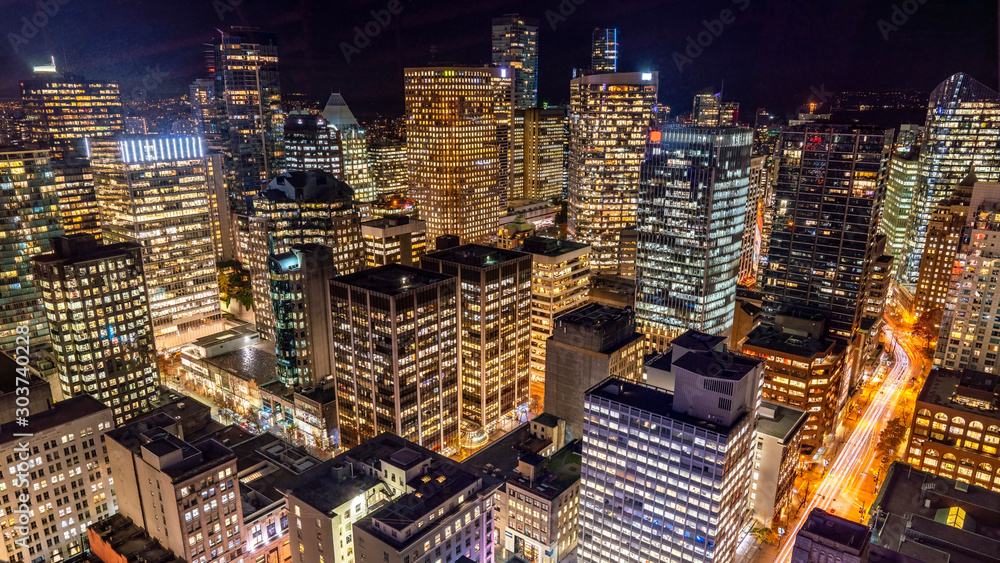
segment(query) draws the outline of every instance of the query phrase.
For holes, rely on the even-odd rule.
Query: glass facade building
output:
[[[336,135],[336,141],[339,146],[340,158],[343,171],[343,178],[354,190],[354,201],[359,202],[369,202],[376,199],[376,185],[369,168],[368,148],[365,131],[351,111],[340,93],[332,93],[321,115],[333,128]]]
[[[711,334],[727,336],[732,329],[732,312],[738,276],[750,180],[752,132],[749,128],[670,127],[650,132],[646,158],[641,167],[637,229],[636,318],[653,349],[663,350],[670,338],[690,328]]]
[[[879,232],[886,236],[886,253],[894,257],[893,272],[901,272],[900,265],[907,250],[907,240],[913,213],[914,194],[919,178],[919,150],[901,150],[897,149],[890,159],[885,202]]]
[[[517,14],[508,14],[492,19],[492,64],[498,67],[509,67],[513,75],[514,87],[513,108],[531,108],[537,106],[538,58],[537,44],[538,40],[538,21],[534,19],[524,18]]]
[[[618,51],[617,28],[595,28],[592,33],[591,52],[591,70],[595,73],[617,73]]]
[[[657,98],[658,73],[626,73],[589,75],[573,79],[571,85],[570,127],[568,183],[568,230],[575,241],[592,246],[592,266],[596,273],[618,274],[620,235],[623,228],[635,225],[639,171],[645,155],[646,142]]]
[[[332,128],[323,117],[309,114],[304,111],[291,111],[285,121],[284,130],[285,169],[295,171],[322,170],[331,174],[339,179],[344,181],[344,169],[336,129]]]

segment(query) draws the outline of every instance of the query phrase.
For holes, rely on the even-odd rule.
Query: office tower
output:
[[[689,352],[674,362],[676,378],[673,392],[612,377],[585,392],[584,446],[580,514],[581,539],[578,551],[581,562],[617,561],[631,563],[657,561],[734,562],[736,549],[749,509],[749,486],[753,467],[760,367],[755,361],[729,353]],[[649,480],[672,464],[681,464],[692,469]],[[619,426],[625,421],[643,428],[635,433]]]
[[[524,18],[517,14],[507,14],[492,19],[492,64],[497,67],[509,67],[513,73],[514,87],[513,108],[533,108],[537,105],[538,61],[538,21],[534,19]]]
[[[1000,94],[963,73],[957,73],[939,84],[931,93],[928,104],[923,143],[919,158],[920,177],[913,199],[912,224],[908,235],[907,260],[901,273],[903,283],[915,283],[919,274],[920,260],[924,250],[927,226],[936,204],[949,196],[953,186],[967,176],[971,165],[981,181],[1000,181],[1000,148],[995,140],[1000,131]]]
[[[182,344],[207,325],[221,318],[219,291],[208,199],[205,152],[202,139],[195,137],[146,136],[142,137],[126,137],[111,142],[92,160],[97,196],[101,206],[101,222],[104,240],[111,243],[135,242],[143,246],[143,267],[157,348],[163,350]]]
[[[407,176],[407,150],[405,142],[397,141],[377,141],[368,146],[369,164],[369,169],[375,184],[376,191],[379,196],[383,195],[406,194],[408,189]]]
[[[271,255],[268,259],[270,290],[274,323],[278,379],[287,386],[314,387],[333,375],[333,359],[330,339],[330,309],[328,281],[337,275],[331,250],[321,244],[293,244],[288,252]]]
[[[295,515],[295,526],[302,530],[302,540],[293,539],[304,561],[318,561],[325,556],[336,562],[373,562],[399,563],[424,561],[493,563],[494,494],[503,482],[392,434],[384,433],[307,472],[289,488],[287,500],[290,516]]]
[[[283,130],[285,158],[284,167],[290,171],[322,170],[344,181],[344,173],[339,144],[337,137],[337,130],[330,127],[322,116],[313,115],[303,110],[292,110],[286,117]]]
[[[576,78],[571,81],[570,129],[568,185],[568,211],[569,231],[574,240],[592,246],[592,266],[597,273],[618,273],[617,252],[621,229],[636,224],[636,210],[640,168],[645,154],[646,142],[657,96],[658,73],[641,73],[598,74]]]
[[[870,509],[872,516],[870,527],[872,531],[870,562],[897,561],[904,563],[918,563],[935,559],[953,562],[966,561],[972,562],[1000,551],[996,522],[1000,515],[1000,493],[996,484],[990,487],[969,484],[961,479],[935,478],[932,472],[917,471],[902,463],[894,462],[888,469],[878,496]],[[875,554],[884,555],[880,560],[875,558]]]
[[[739,126],[739,102],[726,102],[721,104],[720,103],[719,116],[719,126],[724,126],[728,127],[733,126]]]
[[[4,187],[0,192],[0,220],[4,224],[0,244],[0,262],[5,277],[0,284],[0,350],[13,353],[17,345],[18,327],[25,326],[28,330],[31,348],[39,349],[49,342],[49,330],[41,300],[41,289],[35,282],[30,257],[51,251],[51,239],[64,235],[58,203],[58,196],[48,150],[28,147],[18,148],[0,148],[0,182]]]
[[[407,266],[417,266],[427,247],[426,222],[403,215],[389,215],[360,224],[365,247],[366,265],[370,268],[391,264],[401,264]]]
[[[427,235],[432,242],[445,233],[457,235],[463,243],[485,242],[497,233],[506,179],[501,176],[501,149],[496,142],[500,125],[498,115],[510,110],[496,107],[496,85],[506,79],[501,76],[507,69],[481,67],[427,67],[404,69],[404,88],[407,114],[408,196],[417,200],[422,220],[427,222]]]
[[[376,198],[376,189],[375,182],[370,173],[367,141],[364,128],[359,124],[340,93],[332,93],[323,110],[322,116],[336,131],[336,140],[340,148],[340,155],[343,171],[343,180],[353,188],[356,202],[370,202]]]
[[[780,127],[774,124],[775,118],[764,108],[758,108],[755,115],[754,132],[754,142],[753,155],[769,157],[773,155],[780,131]]]
[[[776,200],[767,266],[763,274],[764,309],[769,318],[782,306],[808,307],[828,314],[827,330],[837,338],[849,340],[860,324],[868,281],[866,265],[882,254],[876,246],[877,229],[884,196],[892,132],[867,126],[816,123],[788,127],[783,130],[777,151],[778,167],[774,190]]]
[[[191,116],[197,126],[197,133],[203,136],[209,148],[214,149],[222,149],[224,145],[222,136],[224,128],[222,110],[224,106],[219,97],[220,93],[217,89],[214,79],[196,79],[189,87],[189,101],[191,108]]]
[[[738,279],[740,285],[753,287],[756,283],[760,259],[763,207],[764,196],[768,186],[767,176],[768,174],[767,157],[758,156],[751,159],[748,193],[745,211],[739,262]]]
[[[916,400],[915,411],[906,451],[906,462],[915,468],[936,475],[996,490],[1000,487],[1000,456],[997,451],[1000,435],[997,431],[1000,419],[995,407],[997,394],[1000,390],[1000,376],[968,368],[957,370],[937,368],[930,372]]]
[[[186,439],[182,436],[197,435],[187,425],[193,424],[184,402],[175,405],[176,418],[161,411],[108,432],[105,442],[111,465],[115,468],[114,483],[119,512],[146,530],[150,536],[186,560],[225,561],[237,560],[243,552],[245,543],[242,501],[236,455],[215,436]]]
[[[571,439],[581,437],[584,423],[583,394],[585,389],[609,377],[628,381],[641,382],[643,378],[643,362],[645,347],[643,335],[637,332],[633,313],[630,308],[618,308],[592,302],[555,318],[551,337],[547,340],[546,349],[544,411],[567,421],[567,433]]]
[[[547,340],[552,335],[555,318],[587,303],[590,273],[590,248],[582,244],[540,236],[528,238],[519,250],[532,255],[531,313],[531,345],[530,366],[532,381],[545,381],[546,353]]]
[[[449,455],[458,451],[460,397],[457,279],[451,276],[395,264],[334,278],[330,284],[333,319],[333,339],[341,445],[351,448],[388,431],[429,449]]]
[[[278,64],[277,35],[254,28],[234,26],[215,39],[214,50],[215,96],[220,106],[222,128],[221,132],[226,158],[227,181],[231,209],[237,214],[246,215],[250,199],[281,167],[281,143],[283,121]]]
[[[912,218],[914,192],[919,178],[919,147],[915,150],[903,151],[895,150],[890,158],[885,201],[879,233],[886,236],[886,250],[894,259],[893,271],[902,273],[900,266],[907,261],[908,234]]]
[[[104,450],[104,434],[114,426],[111,410],[92,397],[85,395],[58,402],[47,410],[32,412],[25,427],[12,422],[3,425],[0,431],[0,454],[14,468],[17,463],[31,463],[31,473],[38,475],[37,480],[13,471],[4,471],[0,478],[0,487],[12,502],[4,500],[3,511],[13,522],[5,520],[5,541],[0,542],[0,557],[5,561],[61,561],[82,555],[87,549],[87,526],[116,512],[109,459]],[[22,446],[26,441],[29,445],[28,454],[36,456],[30,460],[21,457],[26,450]],[[21,511],[17,504],[27,504],[29,508]],[[24,501],[18,494],[28,497],[28,503]],[[66,500],[71,494],[75,497],[72,502]],[[59,511],[58,522],[53,517]],[[37,483],[40,488],[29,487]]]
[[[220,150],[209,150],[206,155],[209,211],[213,244],[217,263],[232,260],[236,257],[235,245],[236,241],[233,228],[236,219],[231,213],[226,183],[225,156]]]
[[[996,250],[1000,228],[1000,183],[979,183],[974,187],[972,201],[963,234],[963,242],[955,258],[953,268],[938,275],[952,274],[950,287],[944,302],[945,307],[934,363],[949,369],[969,368],[994,373],[999,347],[994,332],[995,317],[1000,314],[1000,301],[994,297],[996,282],[992,279],[1000,275],[1000,255]]]
[[[25,137],[27,141],[41,143],[51,148],[53,160],[62,160],[70,156],[89,157],[88,140],[111,137],[124,131],[123,111],[119,87],[116,82],[87,80],[77,76],[59,74],[52,65],[35,69],[34,77],[21,83],[21,89],[25,119]]]
[[[540,563],[557,563],[576,547],[579,536],[578,523],[582,441],[576,440],[566,443],[561,433],[565,422],[550,414],[543,413],[463,460],[462,464],[472,470],[489,474],[504,481],[495,498],[497,547],[502,558],[512,554],[526,561],[536,561]]]
[[[790,515],[794,485],[798,475],[801,455],[802,431],[808,417],[805,411],[773,403],[764,402],[760,405],[757,426],[757,443],[755,447],[753,478],[751,483],[750,504],[754,517],[766,527],[787,521]]]
[[[512,128],[511,147],[512,151],[510,189],[511,199],[545,200],[562,197],[567,186],[567,154],[569,139],[569,121],[567,108],[543,108],[515,109]]]
[[[951,196],[938,202],[928,222],[925,237],[925,247],[920,261],[918,278],[913,301],[913,312],[919,318],[936,322],[935,317],[943,314],[955,265],[955,259],[963,238],[963,230],[965,226],[976,178],[973,172],[969,177],[958,183]]]
[[[720,93],[713,93],[711,87],[710,89],[696,94],[693,101],[692,124],[697,126],[718,127],[720,122]]]
[[[892,273],[894,261],[891,255],[881,254],[867,266],[870,268],[869,281],[867,288],[867,302],[862,325],[867,321],[878,332],[889,297],[892,283]]]
[[[292,245],[312,243],[324,245],[332,249],[333,265],[338,274],[349,274],[364,267],[364,249],[359,218],[353,204],[354,193],[351,187],[328,173],[320,170],[286,172],[276,176],[263,191],[252,199],[252,215],[248,219],[246,251],[243,261],[250,272],[256,324],[263,339],[275,341],[274,325],[268,276],[268,257],[289,252]]]
[[[728,335],[732,327],[732,311],[738,274],[750,179],[752,133],[749,128],[711,128],[671,127],[651,132],[646,158],[642,165],[639,190],[637,267],[636,318],[652,349],[662,350],[670,338],[689,328],[714,334]]]
[[[591,70],[594,74],[611,73],[617,73],[618,47],[617,28],[594,28],[592,35],[591,50]]]
[[[847,397],[843,385],[846,348],[842,342],[827,337],[823,315],[777,314],[774,325],[763,324],[751,331],[742,345],[742,353],[766,360],[763,385],[763,400],[773,403],[807,411],[809,415],[802,431],[803,454],[810,454],[824,445],[826,437],[834,431],[838,414]]]
[[[525,414],[529,396],[529,354],[530,344],[532,259],[529,254],[477,245],[464,245],[424,255],[421,259],[421,267],[432,272],[455,276],[458,290],[460,363],[461,379],[462,422],[474,432],[488,432],[507,428]]]
[[[43,303],[48,312],[48,323],[63,396],[67,398],[89,393],[112,409],[117,425],[146,411],[157,395],[160,378],[153,336],[153,325],[143,270],[142,247],[133,241],[100,246],[89,233],[53,238],[51,253],[34,257],[35,276],[41,288]]]

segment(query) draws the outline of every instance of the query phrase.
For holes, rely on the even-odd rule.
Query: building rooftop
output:
[[[620,308],[594,303],[589,303],[558,317],[557,322],[573,325],[580,327],[598,330],[608,325],[626,318],[633,319],[635,313],[629,308]]]
[[[16,389],[21,386],[17,380],[19,376],[23,379],[18,370],[21,366],[10,356],[6,353],[0,352],[0,395],[16,393]],[[34,374],[30,373],[28,377],[29,381],[29,389],[42,386],[49,386],[48,382]]]
[[[777,438],[783,442],[787,442],[791,437],[805,422],[808,418],[808,412],[775,403],[764,402],[760,405],[757,429],[759,433]]]
[[[310,170],[308,171],[294,171],[281,173],[271,180],[266,188],[253,198],[277,203],[289,203],[298,202],[302,203],[333,204],[343,207],[351,207],[354,195],[354,189],[328,172],[321,170]]]
[[[983,488],[914,469],[904,463],[894,462],[888,472],[870,511],[874,519],[873,528],[876,532],[872,539],[873,543],[924,562],[971,563],[992,562],[1000,551],[1000,493]],[[994,559],[985,559],[984,554],[990,554]]]
[[[928,376],[918,397],[918,401],[1000,420],[1000,374],[993,374],[967,369],[961,371],[935,368]]]
[[[444,262],[450,262],[476,268],[490,268],[509,261],[526,258],[530,255],[521,252],[491,247],[475,244],[468,244],[431,253],[424,256],[424,260],[429,259]]]
[[[555,238],[538,236],[533,236],[524,240],[522,247],[517,250],[535,255],[556,258],[575,252],[583,250],[589,250],[590,246],[585,244],[569,241],[561,241]]]
[[[251,323],[244,323],[220,332],[201,337],[192,342],[192,345],[203,348],[211,348],[235,339],[242,338],[247,338],[251,340],[256,336],[259,336],[255,326]]]
[[[158,540],[151,538],[145,530],[123,514],[118,513],[102,519],[89,526],[89,531],[97,536],[125,561],[140,561],[144,563],[184,563],[184,560],[162,545]]]
[[[319,459],[311,455],[302,448],[292,445],[268,432],[245,440],[230,447],[237,456],[237,466],[241,488],[241,502],[246,517],[276,503],[284,503],[284,494],[278,489],[279,485],[322,463]]]
[[[426,228],[426,222],[412,218],[406,215],[397,215],[393,214],[383,216],[383,217],[367,221],[361,223],[362,229],[387,229],[395,227],[408,226],[412,226],[416,228]]]
[[[37,434],[56,427],[62,426],[80,418],[111,409],[90,395],[82,395],[54,403],[52,408],[27,416],[28,425],[20,426],[14,421],[0,426],[0,444],[9,442],[19,439],[12,435],[16,433],[29,434]]]
[[[258,346],[249,346],[244,348],[215,356],[203,358],[202,361],[239,377],[254,381],[259,385],[269,382],[277,378],[277,358],[273,353],[269,353]]]
[[[144,450],[157,457],[169,456],[170,460],[162,460],[161,471],[175,483],[181,482],[236,458],[233,451],[213,438],[206,438],[196,442],[180,439],[171,432],[177,432],[178,421],[163,413],[159,412],[142,419],[130,422],[107,433],[107,437],[116,442],[139,458],[145,457]]]
[[[331,284],[344,285],[390,296],[395,296],[410,292],[454,278],[453,276],[397,264],[392,264],[333,278]]]
[[[730,430],[744,416],[748,416],[744,413],[736,419],[731,426],[710,422],[691,416],[673,410],[673,394],[663,389],[650,385],[630,382],[615,378],[608,378],[585,392],[585,396],[589,395],[595,397],[616,402],[657,415],[686,423],[719,434],[728,434]]]
[[[836,545],[839,551],[856,555],[861,554],[869,540],[870,532],[867,526],[828,513],[818,508],[814,508],[810,513],[799,532],[800,535],[804,535],[815,540],[827,540],[823,543],[831,543]]]
[[[560,450],[547,459],[539,459],[531,462],[535,467],[535,478],[531,479],[526,475],[518,475],[510,479],[509,483],[543,498],[554,500],[581,479],[583,441],[578,439],[569,443]]]
[[[729,351],[724,352],[710,351],[689,351],[672,361],[673,366],[701,376],[738,381],[754,370],[761,364],[762,360]]]
[[[129,242],[110,244],[99,244],[92,234],[80,233],[52,238],[51,243],[53,252],[47,254],[34,256],[32,260],[37,263],[53,263],[76,264],[96,261],[136,252],[141,250],[141,246],[137,243]]]
[[[824,341],[793,334],[782,332],[770,325],[759,325],[750,332],[743,346],[763,349],[810,360],[827,355],[828,350],[839,348],[834,341]]]
[[[546,449],[552,444],[551,440],[543,440],[532,436],[529,422],[521,425],[478,451],[464,460],[462,464],[470,470],[490,475],[498,479],[507,480],[517,477],[518,458],[530,454],[535,454]]]
[[[689,329],[672,340],[670,345],[677,346],[692,351],[709,351],[718,349],[725,341],[725,337],[713,335]]]

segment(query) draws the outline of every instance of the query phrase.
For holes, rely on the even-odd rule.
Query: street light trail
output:
[[[837,502],[846,502],[852,506],[853,495],[846,494],[860,488],[862,474],[871,467],[880,432],[885,425],[885,418],[892,413],[901,391],[910,375],[912,365],[909,357],[916,355],[887,328],[886,333],[889,342],[893,344],[892,348],[895,360],[892,370],[887,374],[857,426],[840,452],[793,529],[789,531],[785,544],[775,559],[775,563],[786,563],[790,560],[795,538],[813,508],[828,510]]]

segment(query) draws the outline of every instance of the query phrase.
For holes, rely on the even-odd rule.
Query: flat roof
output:
[[[1000,420],[1000,382],[1000,375],[966,369],[961,371],[939,368],[935,368],[929,374],[918,396],[918,401]],[[980,402],[992,405],[992,411],[962,401]]]
[[[785,440],[808,419],[808,412],[784,405],[767,402],[763,402],[759,410],[768,409],[774,411],[774,417],[769,417],[759,414],[757,429],[759,433]]]
[[[392,264],[333,278],[331,283],[360,289],[371,292],[394,296],[410,292],[455,278],[452,276],[431,271],[398,264]]]
[[[506,262],[521,259],[530,259],[530,254],[522,252],[474,244],[468,244],[427,254],[421,260],[430,259],[445,262],[450,262],[476,268],[490,268]]]
[[[589,303],[557,317],[556,321],[586,328],[600,328],[617,321],[625,317],[631,317],[633,314],[631,310],[626,308],[620,308],[598,303]]]
[[[743,347],[753,347],[799,357],[812,359],[824,355],[828,351],[837,347],[835,341],[823,341],[797,335],[782,332],[769,325],[760,325],[751,331],[744,343]]]
[[[589,395],[603,399],[616,402],[690,425],[719,434],[728,434],[732,427],[710,422],[682,413],[677,412],[672,409],[673,399],[673,393],[651,385],[631,382],[615,378],[608,378],[594,386],[585,392],[585,396]],[[744,413],[736,421],[742,420],[748,414]]]
[[[50,409],[32,414],[27,417],[28,422],[27,426],[20,426],[14,421],[4,424],[0,428],[0,444],[9,442],[19,439],[13,436],[14,433],[39,433],[55,427],[67,424],[80,418],[106,410],[110,411],[110,408],[91,396],[85,394],[54,403]]]
[[[10,356],[6,353],[0,352],[0,395],[14,393],[19,386],[17,380],[19,375],[18,370],[21,366]],[[28,378],[29,382],[29,390],[34,387],[41,386],[49,386],[48,382],[34,374],[29,372]]]
[[[809,514],[799,533],[808,533],[831,541],[848,548],[859,554],[861,553],[868,542],[869,534],[869,528],[863,524],[858,523],[830,514],[819,508],[814,508]]]
[[[743,378],[759,366],[764,361],[759,359],[730,351],[723,352],[709,351],[690,351],[673,360],[672,365],[703,377],[737,381]]]
[[[192,344],[199,347],[208,348],[237,338],[255,335],[259,335],[254,324],[249,323],[245,323],[226,330],[198,338]]]
[[[200,358],[204,362],[217,367],[229,373],[245,376],[259,384],[267,383],[277,378],[277,360],[276,356],[265,351],[256,346],[248,346],[240,349],[210,357]]]
[[[671,345],[679,346],[692,351],[710,351],[716,349],[725,342],[726,338],[722,336],[713,335],[689,329],[672,340]]]
[[[567,444],[549,458],[541,461],[535,468],[536,477],[533,481],[526,476],[520,475],[513,478],[508,483],[552,501],[581,480],[583,440],[577,439]]]
[[[519,457],[540,452],[552,444],[551,440],[542,440],[532,437],[530,429],[530,421],[519,426],[462,461],[462,465],[470,470],[486,474],[504,480],[508,480],[515,477]]]

